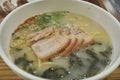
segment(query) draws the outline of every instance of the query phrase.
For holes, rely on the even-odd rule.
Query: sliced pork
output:
[[[71,42],[70,43],[67,47],[61,54],[63,56],[67,56],[73,49],[78,42],[77,38],[73,37],[71,37]]]
[[[72,28],[71,29],[71,34],[76,35],[78,37],[82,37],[84,40],[83,44],[78,47],[84,47],[89,45],[93,43],[94,42],[94,38],[90,35],[86,33],[82,30],[80,28],[74,27]]]
[[[88,46],[94,42],[94,38],[91,36],[87,34],[82,32],[81,34],[84,40],[82,47]]]
[[[30,33],[32,34],[28,35],[27,39],[28,39],[30,43],[33,43],[43,38],[47,37],[53,33],[54,33],[54,28],[52,27],[47,27],[49,28],[45,28],[45,29],[35,33]]]
[[[29,42],[33,44],[32,45],[31,47],[36,55],[43,60],[47,60],[56,56],[56,55],[60,55],[64,57],[68,55],[72,52],[76,50],[89,45],[93,42],[94,42],[94,41],[93,37],[87,34],[81,30],[77,28],[74,28],[70,30],[71,29],[63,28],[64,29],[59,28],[55,29],[52,27],[47,27],[49,28],[45,28],[45,29],[35,33],[30,34],[28,37]]]
[[[33,51],[35,52],[37,56],[43,60],[48,60],[48,59],[53,57],[58,54],[66,48],[70,42],[70,38],[65,37],[61,36],[55,36],[55,37],[41,40],[34,44],[32,46]]]

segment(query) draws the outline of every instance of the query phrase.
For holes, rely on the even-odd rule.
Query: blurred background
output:
[[[120,21],[120,0],[85,0],[83,1],[87,1],[95,4],[105,9],[111,13],[113,15]]]

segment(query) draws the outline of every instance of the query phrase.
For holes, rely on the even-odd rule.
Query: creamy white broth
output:
[[[99,24],[92,20],[84,16],[78,14],[72,13],[65,11],[62,11],[58,12],[53,12],[45,13],[38,15],[37,15],[26,20],[25,22],[18,26],[18,27],[12,35],[10,45],[10,53],[16,65],[27,72],[40,77],[47,78],[53,80],[78,80],[89,77],[93,76],[99,73],[108,65],[109,65],[112,52],[112,45],[111,40],[107,33],[105,31]],[[53,26],[56,28],[62,28],[66,27],[70,28],[78,26],[76,27],[78,27],[88,34],[93,36],[93,37],[95,41],[94,43],[86,47],[84,47],[71,53],[68,56],[64,57],[59,56],[59,55],[46,61],[43,61],[39,58],[38,57],[31,48],[30,44],[27,41],[26,37],[30,34],[41,30],[48,27],[49,26]],[[52,15],[52,19],[51,17]]]

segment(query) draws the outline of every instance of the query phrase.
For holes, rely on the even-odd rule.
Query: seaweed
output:
[[[31,74],[36,75],[36,69],[30,68],[26,71]]]
[[[108,57],[108,56],[105,51],[103,51],[99,53],[104,57]]]
[[[93,60],[90,65],[86,74],[86,77],[90,77],[96,75],[100,70],[100,69],[97,65],[97,63],[100,63],[97,61],[101,61],[100,60],[97,56],[97,54],[93,51],[89,49],[87,49],[86,52]]]
[[[71,66],[72,65],[73,66],[74,65],[83,66],[84,65],[81,59],[73,53],[72,52],[69,56],[69,61]]]
[[[101,60],[101,63],[105,66],[110,63],[110,60],[109,55],[112,54],[112,49],[113,48],[109,47],[104,51],[100,52],[100,54],[103,55],[101,56],[105,58]]]
[[[32,68],[33,61],[32,60],[28,60],[27,57],[27,55],[25,53],[23,57],[18,57],[20,58],[15,59],[15,64],[19,66],[21,68],[27,72],[31,74],[36,75],[36,69]]]
[[[64,77],[64,76],[68,74],[68,70],[67,72],[64,68],[60,67],[61,68],[55,67],[51,67],[45,71],[42,75],[42,77],[47,78],[53,80],[57,80]]]
[[[15,64],[18,65],[26,66],[34,61],[30,61],[23,57],[19,57],[21,58],[15,59]]]
[[[87,74],[86,72],[86,77],[90,77],[96,75],[100,70],[99,66],[98,68],[97,65],[97,61],[95,59],[91,64],[89,68],[88,69]]]
[[[100,54],[104,57],[108,57],[108,55],[112,54],[112,49],[113,48],[109,47],[104,51],[101,51]]]
[[[103,58],[105,59],[101,60],[101,63],[105,66],[109,64],[110,63],[110,59],[108,58]]]
[[[31,61],[26,59],[26,57],[25,53],[23,57],[18,57],[20,58],[15,59],[15,64],[19,66],[23,66],[21,67],[25,70],[29,69],[31,63],[32,65],[33,61],[31,59]]]
[[[59,12],[45,13],[43,14],[38,17],[37,17],[36,21],[37,25],[41,27],[41,29],[43,29],[49,26],[51,26],[51,24],[54,24],[56,27],[59,23],[60,25],[60,19],[66,15],[64,14],[69,12],[67,11],[63,11]]]
[[[70,79],[73,80],[81,80],[77,78],[73,78],[75,79]]]
[[[87,49],[86,52],[89,56],[95,60],[97,60],[98,62],[99,58],[98,58],[96,53],[89,49]]]
[[[86,76],[84,73],[83,75],[80,75],[77,77],[70,80],[82,80],[87,77]]]

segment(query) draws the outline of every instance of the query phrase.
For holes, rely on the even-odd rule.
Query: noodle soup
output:
[[[110,61],[111,61],[112,47],[111,39],[110,38],[104,29],[98,24],[94,21],[82,15],[65,11],[59,11],[55,12],[49,12],[34,16],[26,20],[25,22],[18,26],[18,28],[13,32],[10,43],[10,53],[12,57],[15,64],[22,69],[27,72],[34,75],[48,79],[53,80],[78,80],[93,76],[99,73],[103,70],[104,70],[107,65],[109,65]]]

